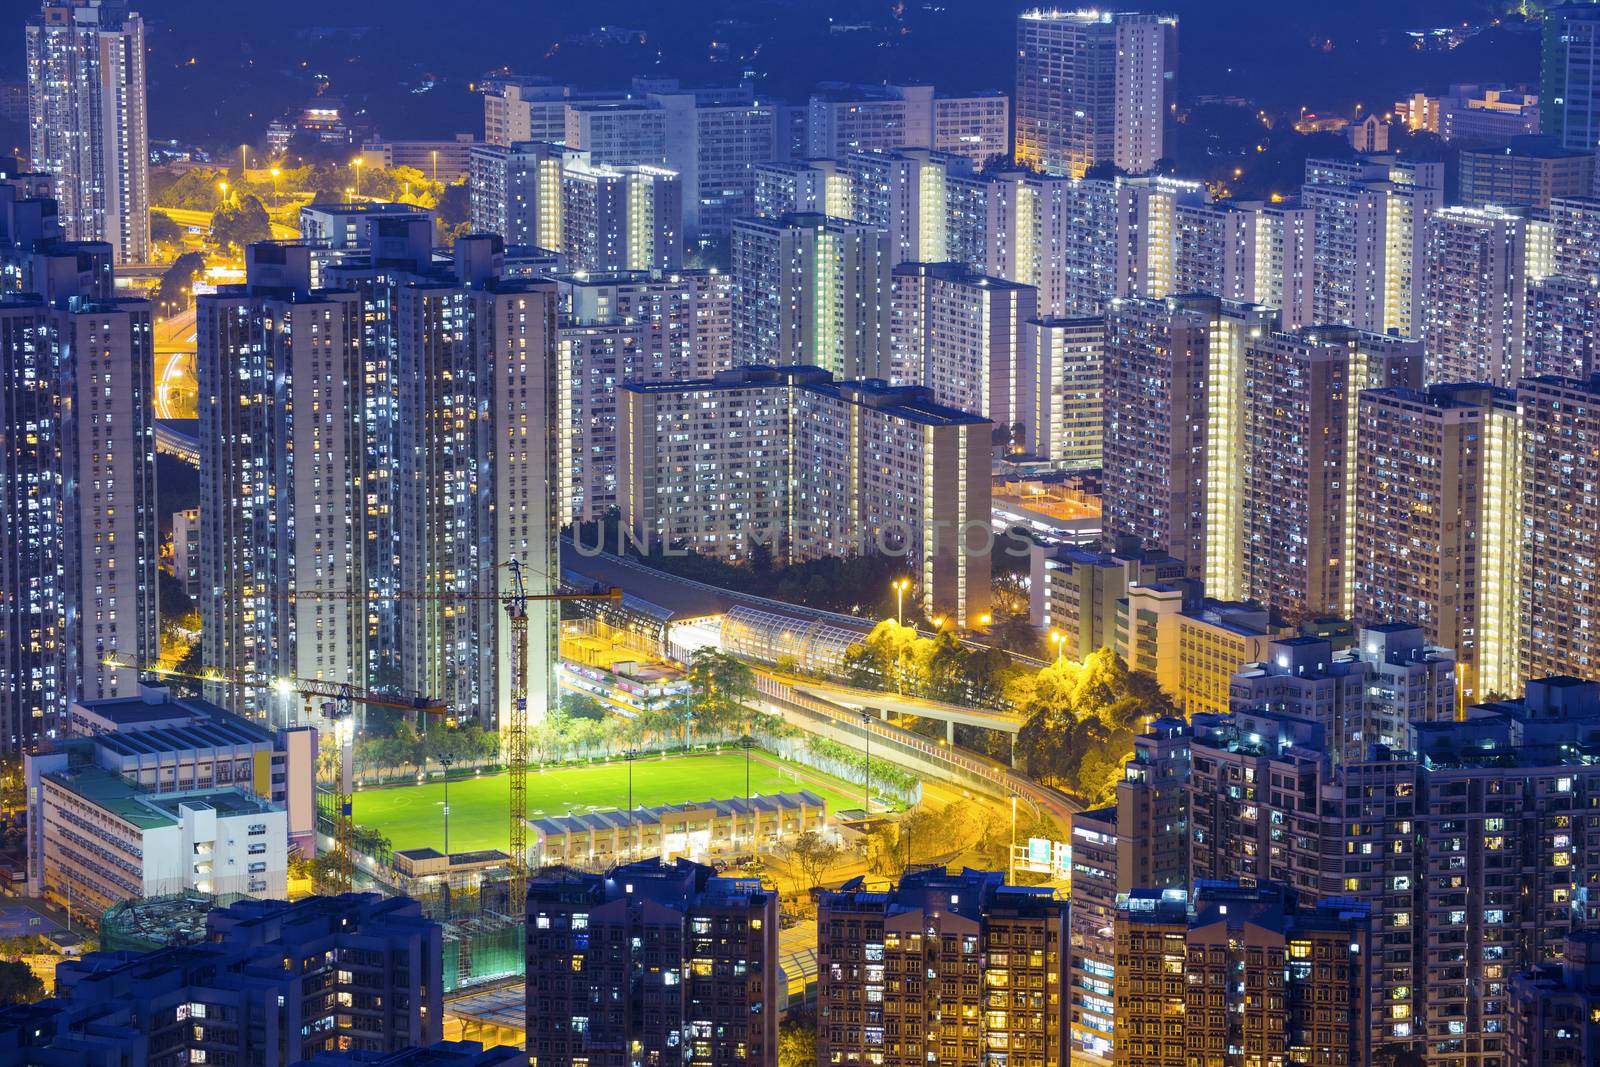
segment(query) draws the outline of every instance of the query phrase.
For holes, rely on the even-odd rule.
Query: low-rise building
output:
[[[806,832],[820,831],[826,823],[826,801],[804,790],[771,795],[641,807],[631,810],[533,818],[534,854],[543,865],[562,864],[588,870],[604,869],[617,863],[656,858],[666,862],[681,856],[698,861],[717,854],[765,852]]]
[[[1186,714],[1227,711],[1230,705],[1230,680],[1242,665],[1262,659],[1273,639],[1294,632],[1259,605],[1197,597],[1191,584],[1151,581],[1128,587],[1126,596],[1117,602],[1115,648],[1133,670],[1149,671]]]
[[[39,814],[38,867],[29,874],[41,894],[61,906],[97,915],[118,902],[193,889],[208,893],[236,893],[282,898],[287,892],[286,812],[269,802],[236,788],[202,789],[170,794],[145,793],[115,774],[93,765],[41,774],[34,808]]]
[[[503,876],[509,865],[509,857],[505,852],[495,849],[445,853],[428,847],[393,851],[392,866],[399,888],[407,895],[418,899],[430,897],[443,890],[471,889],[480,886],[488,877]]]
[[[291,847],[309,855],[314,849],[314,798],[317,737],[313,727],[269,731],[204,700],[176,698],[165,688],[145,686],[138,697],[76,703],[71,707],[68,739],[24,759],[29,801],[30,892],[101,911],[122,900],[185,891],[283,896],[288,853]]]
[[[1127,538],[1122,546],[1114,551],[1096,551],[1072,546],[1056,547],[1035,546],[1030,553],[1030,621],[1047,632],[1054,652],[1079,661],[1099,648],[1116,648],[1118,628],[1118,604],[1128,596],[1129,587],[1142,583],[1167,583],[1179,581],[1184,577],[1185,563],[1162,553],[1143,550]]]

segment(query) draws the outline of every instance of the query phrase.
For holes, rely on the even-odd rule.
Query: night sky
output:
[[[481,103],[468,87],[485,71],[503,67],[598,87],[624,84],[635,72],[677,76],[689,83],[727,83],[751,69],[767,95],[801,99],[814,82],[825,79],[931,81],[949,89],[1010,88],[1015,10],[1036,5],[982,0],[601,0],[579,4],[504,0],[443,4],[430,0],[330,3],[320,0],[243,4],[227,0],[147,0],[136,5],[150,25],[151,137],[211,147],[259,141],[268,119],[314,95],[321,74],[329,92],[364,110],[384,137],[399,138],[481,132]],[[1403,30],[1486,19],[1505,6],[1476,0],[1341,0],[1337,1],[1175,0],[1123,5],[1174,11],[1182,18],[1180,99],[1210,93],[1241,96],[1270,111],[1383,106],[1411,88],[1441,89],[1452,80],[1532,81],[1537,77],[1537,33],[1531,28],[1489,30],[1450,52],[1417,53]],[[38,8],[33,0],[3,0],[17,39],[0,57],[0,76],[21,79],[21,21]],[[644,43],[596,44],[584,37],[602,24],[643,29]],[[829,21],[868,27],[848,33],[829,33]]]

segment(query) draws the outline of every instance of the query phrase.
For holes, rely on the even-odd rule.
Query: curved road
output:
[[[155,374],[156,392],[154,406],[155,417],[159,419],[191,419],[197,417],[193,405],[197,390],[195,375],[195,357],[197,346],[194,309],[192,307],[181,313],[163,320],[156,325],[154,333]]]

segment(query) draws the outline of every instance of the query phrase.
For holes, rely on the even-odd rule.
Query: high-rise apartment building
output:
[[[732,232],[734,355],[735,363],[806,364],[821,367],[843,377],[885,377],[889,359],[891,292],[890,251],[887,233],[880,228],[820,214],[791,214],[772,219],[758,218],[735,220]]]
[[[732,366],[731,331],[731,275],[712,270],[674,272],[560,275],[556,279],[565,311],[560,321],[558,363],[563,426],[561,467],[566,488],[559,492],[563,522],[599,519],[616,504],[617,424],[617,387],[625,381],[654,381],[709,377]]]
[[[1600,374],[1584,379],[1543,376],[1522,381],[1517,396],[1522,418],[1520,634],[1519,663],[1524,680],[1562,673],[1590,679],[1600,673],[1600,524],[1600,480],[1596,476],[1595,449],[1600,446]]]
[[[1185,561],[1191,577],[1207,579],[1207,588],[1226,598],[1239,595],[1237,550],[1241,509],[1227,504],[1240,498],[1246,344],[1272,330],[1278,318],[1273,310],[1199,295],[1162,298],[1113,300],[1107,312],[1104,370],[1104,481],[1103,530],[1108,540],[1125,535]]]
[[[988,611],[990,591],[989,520],[991,425],[987,419],[936,403],[923,387],[893,387],[881,381],[840,381],[814,366],[740,367],[708,379],[623,384],[618,392],[618,504],[624,520],[641,543],[685,548],[735,561],[748,560],[758,541],[782,561],[872,551],[906,558],[925,610],[970,620]]]
[[[956,263],[903,263],[894,269],[892,283],[890,382],[926,386],[938,403],[985,416],[1005,432],[1012,452],[1030,452],[1038,439],[1037,413],[1026,393],[1026,323],[1036,316],[1037,291],[1029,286],[977,274]]]
[[[1597,828],[1587,809],[1600,777],[1566,755],[1598,728],[1600,688],[1568,677],[1529,683],[1524,699],[1470,708],[1465,721],[1412,722],[1406,750],[1377,749],[1364,757],[1337,764],[1323,725],[1293,716],[1242,711],[1223,717],[1198,716],[1191,725],[1163,723],[1139,742],[1118,797],[1119,862],[1140,857],[1187,857],[1188,879],[1267,879],[1289,883],[1308,901],[1357,900],[1371,909],[1373,934],[1384,945],[1367,986],[1371,1046],[1394,1045],[1447,1067],[1510,1067],[1521,1062],[1509,1055],[1510,980],[1518,971],[1559,957],[1567,933],[1594,924],[1594,908],[1582,889],[1595,874],[1596,854],[1580,844]],[[1176,811],[1170,807],[1174,782],[1187,783]]]
[[[1129,12],[1034,10],[1018,16],[1015,152],[1019,163],[1051,173],[1081,177],[1092,167],[1107,163],[1133,175],[1152,171],[1164,152],[1164,127],[1177,55],[1177,22],[1173,17]]]
[[[1114,979],[1114,925],[1118,892],[1127,892],[1129,887],[1119,887],[1117,876],[1117,810],[1113,806],[1074,813],[1071,818],[1072,874],[1071,905],[1069,916],[1070,966],[1067,999],[1069,1041],[1074,1059],[1082,1053],[1104,1061],[1112,1059],[1115,1027]]]
[[[855,153],[840,158],[764,164],[756,168],[756,214],[768,218],[804,211],[851,219],[886,230],[891,263],[946,262],[962,264],[979,273],[1037,288],[1039,313],[1052,316],[1101,315],[1108,299],[1205,293],[1282,309],[1279,318],[1287,329],[1311,324],[1315,233],[1312,210],[1296,202],[1217,203],[1200,182],[1160,176],[1075,179],[1026,171],[974,172],[969,160],[929,150],[904,149]]]
[[[479,145],[472,154],[472,222],[478,231],[502,235],[508,245],[540,248],[559,253],[568,269],[602,271],[672,269],[681,264],[684,240],[682,179],[677,172],[652,164],[604,164],[596,162],[591,152],[555,144],[520,142],[508,147]]]
[[[961,156],[979,165],[1008,151],[1011,101],[1000,91],[959,96],[938,93],[933,86],[861,85],[830,83],[818,86],[807,102],[807,144],[805,155],[814,158],[842,158],[853,152],[925,149]]]
[[[495,724],[509,697],[510,627],[483,592],[510,590],[509,561],[525,564],[531,591],[541,591],[554,573],[557,428],[554,284],[503,277],[498,237],[458,239],[453,265],[434,267],[424,222],[374,218],[369,246],[324,269],[336,289],[310,289],[311,250],[306,246],[252,245],[247,284],[204,298],[200,305],[202,425],[202,553],[207,574],[202,610],[208,658],[228,671],[394,685],[434,695]],[[218,695],[249,713],[283,722],[297,713],[279,697],[243,689]],[[549,663],[554,613],[530,608],[530,661]],[[553,691],[549,671],[536,670],[529,679],[530,707],[542,709]],[[375,591],[370,605],[346,599],[357,588]],[[402,588],[429,594],[401,599],[391,595]]]
[[[1541,71],[1541,132],[1553,138],[1562,147],[1592,153],[1600,146],[1600,7],[1590,3],[1576,2],[1553,6],[1545,10],[1543,17]]]
[[[111,296],[108,275],[81,265],[108,259],[105,245],[57,245],[30,256],[25,280],[52,293],[55,303],[28,292],[0,297],[0,376],[6,381],[4,423],[8,431],[0,441],[0,534],[10,544],[0,574],[0,750],[17,754],[58,733],[72,701],[126,695],[134,677],[104,663],[112,654],[139,661],[154,659],[158,644],[156,567],[158,554],[153,421],[154,365],[149,301]]]
[[[1552,237],[1551,274],[1589,281],[1600,275],[1600,197],[1559,197],[1550,200],[1549,221]]]
[[[704,243],[727,238],[732,221],[753,214],[754,165],[780,158],[778,139],[779,110],[774,104],[758,102],[748,88],[707,91],[673,90],[651,93],[648,98],[662,108],[665,125],[665,165],[678,175],[682,193],[682,233]]]
[[[1181,889],[1137,889],[1118,899],[1115,920],[1115,1033],[1113,1062],[1121,1067],[1179,1067],[1202,1062],[1353,1064],[1370,1062],[1366,991],[1375,964],[1368,909],[1355,903],[1301,901],[1288,885],[1251,882],[1204,881],[1195,886],[1193,899]]]
[[[818,909],[818,995],[817,1051],[819,1063],[880,1063],[887,1067],[908,1067],[930,1063],[977,1063],[1001,1048],[1014,1067],[1065,1067],[1069,1049],[1063,1010],[1068,971],[1067,905],[1046,888],[1009,887],[1000,872],[928,870],[906,873],[889,892],[868,892],[857,880],[821,897]]]
[[[779,908],[776,893],[762,888],[758,880],[717,876],[711,868],[680,859],[670,864],[649,860],[617,867],[603,874],[584,874],[558,867],[530,882],[526,909],[526,966],[527,1052],[531,1061],[613,1067],[674,1059],[692,1067],[776,1063],[781,997],[778,961]]]
[[[1525,375],[1584,378],[1600,369],[1600,280],[1553,275],[1536,281],[1527,286],[1524,367]]]
[[[607,166],[568,156],[560,175],[560,239],[557,246],[569,270],[631,270],[674,269],[682,264],[683,238],[679,174],[655,165]]]
[[[1291,330],[1317,324],[1314,316],[1313,285],[1315,270],[1314,242],[1316,229],[1313,209],[1296,200],[1252,204],[1257,213],[1255,247],[1255,303],[1279,309],[1280,329]]]
[[[1528,277],[1526,223],[1521,215],[1497,207],[1475,208],[1452,206],[1433,211],[1427,218],[1421,333],[1426,352],[1426,381],[1431,382],[1488,382],[1501,386],[1513,386],[1523,373],[1523,335]]]
[[[1327,638],[1304,635],[1273,640],[1263,660],[1245,666],[1230,682],[1230,700],[1234,709],[1264,710],[1297,716],[1320,723],[1330,744],[1329,755],[1337,762],[1363,759],[1374,742],[1397,750],[1409,747],[1408,727],[1413,722],[1454,721],[1457,708],[1455,662],[1448,650],[1428,645],[1420,628],[1404,623],[1386,623],[1363,628],[1350,649],[1337,653]]]
[[[1580,1067],[1600,1060],[1600,931],[1589,930],[1571,933],[1564,943],[1560,962],[1542,963],[1517,975],[1511,982],[1510,1054],[1513,1063],[1545,1065],[1549,1067]]]
[[[1378,389],[1361,392],[1355,440],[1353,587],[1351,617],[1361,625],[1402,619],[1418,625],[1429,642],[1450,649],[1456,658],[1462,696],[1469,703],[1518,688],[1520,512],[1522,451],[1515,394],[1483,384],[1433,385],[1426,390]]]
[[[1347,615],[1352,594],[1357,426],[1357,395],[1362,389],[1421,385],[1421,346],[1415,342],[1341,327],[1315,327],[1292,333],[1261,333],[1244,340],[1239,392],[1242,402],[1236,435],[1229,441],[1219,431],[1210,442],[1217,454],[1236,448],[1240,473],[1236,496],[1228,485],[1207,484],[1208,497],[1226,511],[1238,511],[1237,540],[1217,522],[1211,523],[1211,558],[1238,566],[1239,594],[1295,620],[1322,614]],[[1213,388],[1212,403],[1222,403],[1222,388]]]
[[[1425,218],[1443,204],[1443,164],[1415,163],[1384,155],[1347,161],[1308,159],[1301,200],[1314,217],[1312,300],[1313,324],[1343,324],[1376,333],[1396,331],[1402,336],[1419,336],[1422,328],[1422,301],[1426,259]]]
[[[568,85],[554,83],[548,78],[540,76],[496,75],[485,79],[479,86],[484,95],[485,144],[507,146],[526,141],[562,142],[565,138],[567,105],[569,100],[615,99],[625,94],[614,92],[581,92]]]
[[[147,120],[144,22],[121,0],[47,0],[27,28],[27,61],[29,92],[29,155],[34,170],[52,175],[52,195],[58,203],[60,223],[68,240],[107,242],[116,263],[143,263],[150,259]]]
[[[1042,317],[1025,322],[1022,343],[1023,365],[1019,390],[1020,421],[1032,428],[1032,437],[1026,443],[1027,452],[1070,470],[1100,469],[1102,462],[1104,419],[1104,371],[1105,319],[1097,317]]]
[[[1558,147],[1549,137],[1514,137],[1507,147],[1464,149],[1460,152],[1459,201],[1469,207],[1501,206],[1506,207],[1547,208],[1554,197],[1588,196],[1593,191],[1594,153]]]
[[[357,680],[365,679],[364,611],[357,601],[306,596],[319,590],[341,593],[363,588],[364,446],[361,428],[364,372],[361,304],[355,292],[311,290],[311,247],[262,244],[247,249],[247,281],[196,300],[200,408],[202,553],[202,639],[208,663],[227,674]],[[229,686],[210,695],[221,704],[280,726],[298,718],[298,697]]]
[[[1596,337],[1600,335],[1600,200],[1589,197],[1555,197],[1550,200],[1547,226],[1529,225],[1529,271],[1531,278],[1526,297],[1525,352],[1524,373],[1528,376],[1554,376],[1584,379],[1600,366],[1596,353]],[[1535,244],[1535,237],[1548,236],[1548,257],[1544,256],[1543,240]]]
[[[311,897],[295,903],[247,899],[209,913],[202,943],[147,952],[98,952],[64,962],[57,972],[55,998],[36,1006],[16,1006],[0,1014],[0,1045],[16,1062],[73,1063],[252,1063],[267,1067],[288,1067],[337,1049],[373,1060],[386,1053],[440,1040],[443,1015],[441,929],[410,899],[350,893],[335,897]]]
[[[561,143],[571,149],[588,153],[591,162],[598,166],[666,166],[666,115],[664,109],[649,101],[627,99],[623,100],[572,100],[566,104]]]
[[[1104,484],[1101,525],[1107,538],[1126,536],[1183,561],[1192,577],[1205,575],[1206,469],[1212,315],[1203,308],[1176,300],[1115,300],[1107,311],[1104,362]]]

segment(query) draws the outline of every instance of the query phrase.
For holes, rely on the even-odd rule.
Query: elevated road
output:
[[[1049,817],[1065,827],[1082,805],[1055,789],[1045,786],[994,760],[896,727],[853,707],[820,698],[791,684],[787,678],[756,668],[756,690],[774,710],[801,728],[851,742],[870,740],[874,755],[925,774],[933,768],[951,783],[965,784],[987,795],[1000,798],[1018,797],[1040,814]]]
[[[195,311],[192,307],[183,312],[160,321],[154,331],[155,374],[156,392],[154,407],[156,419],[191,419],[195,417],[195,404],[197,399],[196,364],[197,339]]]
[[[825,682],[794,678],[789,680],[797,691],[847,707],[884,712],[898,716],[911,716],[944,722],[950,729],[946,737],[953,742],[953,725],[961,725],[988,729],[1010,734],[1014,739],[1026,720],[1018,713],[950,704],[914,697],[852,688]]]

